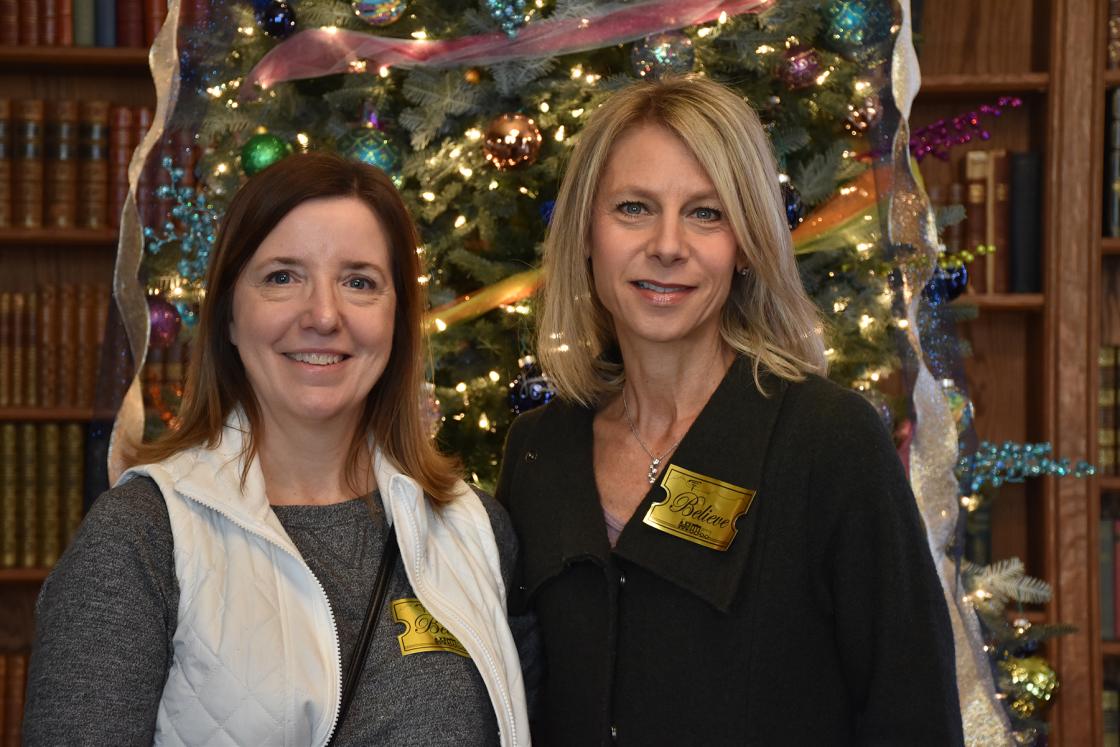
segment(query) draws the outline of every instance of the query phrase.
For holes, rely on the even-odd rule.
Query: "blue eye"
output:
[[[627,216],[639,216],[645,212],[646,208],[644,204],[640,202],[630,201],[625,201],[619,203],[615,208]]]
[[[362,277],[355,277],[346,281],[346,286],[353,289],[364,290],[373,288],[374,284],[369,279]]]
[[[275,271],[266,276],[265,281],[268,283],[279,285],[283,285],[288,284],[291,280],[290,272],[284,271]]]
[[[720,210],[713,208],[701,207],[694,210],[694,214],[700,221],[711,222],[718,221],[722,218],[722,214]]]

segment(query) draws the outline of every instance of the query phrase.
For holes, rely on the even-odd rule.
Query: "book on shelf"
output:
[[[984,150],[974,150],[966,153],[964,162],[965,216],[963,235],[965,249],[976,254],[976,259],[968,265],[970,275],[968,287],[972,293],[988,293],[989,283],[986,257],[977,250],[986,245],[988,238],[988,209],[989,153]]]
[[[12,226],[12,185],[13,129],[11,100],[6,98],[0,98],[0,228],[6,228]]]
[[[55,0],[37,0],[39,5],[40,27],[38,43],[47,46],[59,46],[58,14],[58,8]]]
[[[1116,640],[1116,592],[1115,561],[1116,539],[1114,532],[1115,502],[1110,495],[1101,502],[1101,515],[1098,528],[1099,551],[1100,627],[1102,640]]]
[[[1097,465],[1102,475],[1117,475],[1117,407],[1118,383],[1120,348],[1109,344],[1101,344],[1098,354],[1099,377],[1098,394],[1098,444]]]
[[[58,29],[58,45],[67,47],[73,46],[74,42],[73,17],[73,0],[53,0],[56,6]],[[43,0],[46,2],[52,2],[52,0]]]
[[[117,0],[116,6],[117,24],[117,42],[119,46],[135,48],[144,47],[145,35],[143,7],[145,0]]]
[[[144,25],[144,46],[151,46],[163,23],[168,13],[168,0],[143,0],[142,6]]]
[[[75,100],[62,100],[53,102],[51,116],[47,121],[45,181],[45,226],[53,228],[73,228],[77,224],[78,182],[78,134],[79,106]]]
[[[984,257],[987,282],[987,293],[1006,293],[1010,291],[1009,249],[1008,244],[1010,217],[1008,152],[1004,149],[994,149],[989,151],[987,174],[986,211],[986,243],[991,252]]]
[[[26,302],[24,310],[23,361],[23,380],[24,390],[21,402],[24,407],[34,407],[38,405],[38,362],[36,353],[40,345],[39,336],[39,311],[38,294],[35,290],[25,293]]]
[[[11,313],[9,317],[10,324],[8,337],[10,350],[9,358],[10,362],[9,376],[10,388],[10,402],[12,406],[23,406],[24,381],[26,366],[26,345],[24,337],[26,298],[25,294],[17,292],[12,294]]]
[[[70,422],[62,424],[60,471],[60,525],[62,548],[66,547],[74,537],[84,514],[84,501],[86,434],[82,424]]]
[[[38,567],[40,554],[41,532],[39,521],[38,465],[39,459],[36,423],[21,423],[19,434],[19,473],[20,499],[18,509],[20,518],[19,525],[19,553],[20,565],[27,568]]]
[[[7,47],[19,45],[19,4],[20,0],[0,0],[0,45]]]
[[[40,15],[39,0],[19,0],[19,6],[18,10],[19,16],[19,44],[27,46],[40,45]]]
[[[79,211],[79,225],[88,228],[104,228],[108,226],[108,193],[109,103],[104,101],[82,101],[81,106],[79,188],[83,198]]]
[[[24,99],[18,101],[14,107],[15,131],[15,148],[13,154],[13,174],[12,197],[13,225],[25,228],[38,228],[42,226],[43,216],[43,148],[44,102],[40,99]]]
[[[0,407],[9,407],[13,405],[11,374],[13,369],[13,344],[12,335],[13,327],[12,304],[12,292],[0,292]]]
[[[128,170],[133,151],[137,143],[133,123],[134,114],[132,108],[127,106],[113,106],[110,111],[109,170],[109,185],[108,204],[109,220],[114,225],[119,225],[121,214],[128,195],[129,187]]]
[[[1008,254],[1006,261],[1009,271],[1009,291],[1013,293],[1038,293],[1042,291],[1042,163],[1039,153],[1031,151],[1008,153],[1008,164],[1010,191],[1009,202]]]
[[[1106,63],[1109,70],[1120,69],[1120,0],[1109,0],[1109,5],[1107,27],[1107,34]]]
[[[73,41],[75,46],[84,47],[92,47],[96,45],[96,13],[95,0],[73,0]]]
[[[27,681],[28,655],[20,651],[1,655],[5,658],[3,685],[3,744],[7,747],[16,747],[22,743],[22,720],[25,703],[25,693]]]
[[[18,433],[17,425],[12,422],[0,422],[0,567],[9,568],[16,567],[19,562],[18,546],[19,542],[19,528],[18,524],[20,491],[19,486],[18,449],[17,451]]]
[[[38,486],[41,542],[38,563],[44,567],[53,567],[60,557],[62,536],[60,528],[62,521],[61,494],[61,432],[59,423],[42,423],[39,427],[40,444]]]
[[[1103,747],[1120,747],[1120,690],[1114,685],[1107,683],[1102,692],[1102,717]]]
[[[95,0],[95,22],[94,35],[96,47],[117,47],[117,25],[116,0]]]

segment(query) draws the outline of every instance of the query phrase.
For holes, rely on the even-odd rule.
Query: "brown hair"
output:
[[[749,268],[746,276],[735,275],[722,313],[720,331],[724,343],[735,352],[753,359],[756,384],[761,388],[759,370],[763,367],[783,379],[800,380],[809,372],[824,373],[826,366],[820,316],[801,284],[778,182],[778,171],[768,138],[757,116],[741,96],[722,85],[696,75],[638,82],[613,94],[593,115],[580,133],[562,182],[545,243],[543,262],[545,276],[537,349],[542,365],[564,398],[589,405],[622,388],[623,368],[607,354],[616,343],[613,321],[596,296],[586,260],[593,201],[614,143],[625,131],[649,122],[674,133],[692,152],[715,186],[740,249],[739,264]]]
[[[238,353],[229,338],[235,282],[262,242],[285,216],[307,200],[336,197],[354,197],[365,203],[380,221],[389,243],[396,303],[392,349],[385,370],[369,394],[347,453],[347,480],[355,487],[370,434],[384,453],[436,500],[449,501],[459,474],[458,462],[436,450],[420,411],[424,348],[421,321],[425,300],[417,279],[421,273],[418,232],[396,188],[381,169],[326,153],[307,153],[289,156],[249,179],[231,200],[218,233],[207,274],[207,292],[201,306],[196,339],[193,344],[178,426],[154,442],[137,446],[126,458],[129,465],[158,462],[196,445],[218,446],[227,415],[240,404],[251,424],[242,461],[247,467],[258,448],[252,437],[263,426],[260,408]]]

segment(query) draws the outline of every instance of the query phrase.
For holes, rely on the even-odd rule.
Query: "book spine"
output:
[[[1117,371],[1116,348],[1109,345],[1102,345],[1098,351],[1099,374],[1098,402],[1099,416],[1098,441],[1098,463],[1101,473],[1107,475],[1116,474],[1116,428],[1117,424],[1116,417]]]
[[[13,161],[14,181],[12,193],[14,225],[26,228],[40,228],[43,222],[43,188],[44,102],[39,99],[18,101],[16,112],[16,147]]]
[[[47,160],[45,170],[45,201],[46,225],[55,228],[74,228],[77,222],[78,134],[79,107],[76,101],[67,100],[55,102],[53,116],[47,126]]]
[[[57,309],[58,321],[58,390],[59,404],[64,407],[77,406],[77,397],[76,370],[78,366],[77,321],[77,296],[74,284],[62,284],[59,294]]]
[[[38,378],[39,320],[38,292],[32,291],[26,294],[26,304],[24,312],[25,327],[24,336],[24,353],[23,357],[24,369],[23,381],[24,389],[22,400],[23,405],[33,407],[38,406],[38,396],[39,382]]]
[[[1102,692],[1102,715],[1103,747],[1120,747],[1120,691],[1113,686],[1106,686]]]
[[[0,407],[9,407],[14,404],[12,394],[13,346],[12,334],[13,330],[13,301],[12,292],[0,292]]]
[[[60,471],[61,433],[59,423],[45,423],[40,426],[41,439],[39,464],[40,532],[40,562],[45,567],[53,567],[60,557],[61,551],[60,543],[61,539],[60,525],[61,513]]]
[[[990,205],[989,243],[992,253],[988,255],[989,285],[994,293],[1006,293],[1010,291],[1010,260],[1009,256],[1010,192],[1009,162],[1007,150],[998,149],[990,151],[990,159],[988,201]]]
[[[76,423],[67,423],[62,426],[61,481],[61,529],[64,546],[68,545],[77,531],[82,519],[83,513],[84,464],[85,460],[84,449],[85,435],[83,425]]]
[[[1107,47],[1107,69],[1120,69],[1120,0],[1109,0]]]
[[[1114,547],[1114,568],[1113,573],[1114,585],[1120,581],[1120,551],[1120,547],[1116,547],[1116,543],[1120,543],[1120,519],[1114,519],[1113,528],[1113,535],[1115,540]],[[1120,595],[1114,588],[1114,623],[1116,627],[1113,632],[1113,638],[1120,638]]]
[[[117,34],[118,46],[134,48],[144,47],[144,33],[143,0],[117,0]]]
[[[110,189],[109,194],[109,220],[115,226],[119,226],[122,211],[127,198],[129,187],[128,171],[134,145],[133,140],[134,129],[132,108],[125,106],[112,107],[110,115],[109,168]]]
[[[80,407],[86,408],[93,406],[96,369],[98,361],[95,324],[97,316],[93,288],[88,284],[80,284],[77,289],[77,349],[75,393],[75,402]]]
[[[95,0],[95,42],[98,47],[117,47],[117,33],[116,0]]]
[[[12,204],[13,172],[12,168],[13,148],[12,134],[13,130],[11,100],[6,98],[0,98],[0,228],[6,228],[12,226]]]
[[[58,22],[56,0],[38,0],[40,21],[39,44],[50,46],[58,46],[59,42],[58,33]]]
[[[6,744],[7,721],[6,704],[8,696],[7,691],[7,680],[8,662],[13,654],[0,654],[0,744]]]
[[[73,5],[72,0],[55,0],[58,28],[58,45],[68,47],[74,45],[73,10]]]
[[[142,5],[145,45],[151,47],[168,13],[168,5],[167,0],[143,0]]]
[[[11,47],[19,45],[20,41],[19,0],[0,0],[0,46]]]
[[[108,149],[109,105],[103,101],[88,101],[81,104],[81,114],[79,188],[83,198],[79,211],[79,225],[89,228],[103,228],[108,226]]]
[[[1042,290],[1041,164],[1039,154],[1035,152],[1011,153],[1009,160],[1010,199],[1011,203],[1009,235],[1010,253],[1010,291],[1014,293],[1036,293]]]
[[[9,747],[17,747],[21,744],[22,732],[21,726],[24,707],[27,671],[27,658],[25,654],[16,653],[8,655],[5,689],[5,744]]]
[[[959,253],[964,247],[964,228],[967,218],[947,227],[945,240],[946,250],[951,253]],[[949,184],[947,196],[947,205],[965,205],[965,192],[963,183],[956,181]]]
[[[136,190],[136,199],[141,225],[153,227],[156,215],[156,202],[154,191],[156,159],[149,158],[140,172]],[[135,143],[139,144],[152,125],[153,113],[149,107],[138,107],[135,113]]]
[[[1099,522],[1099,552],[1101,635],[1104,640],[1115,640],[1116,629],[1115,606],[1116,578],[1114,574],[1115,568],[1115,548],[1116,538],[1114,534],[1114,526],[1115,516],[1103,516]]]
[[[58,351],[59,347],[58,328],[58,295],[57,286],[49,284],[40,288],[40,311],[38,364],[40,385],[39,398],[41,406],[45,408],[58,407],[60,403],[58,382],[59,366]]]
[[[17,425],[11,422],[2,422],[0,426],[0,533],[0,567],[11,568],[18,564],[19,552],[19,467],[17,445],[18,440]]]
[[[17,292],[12,294],[10,338],[11,344],[11,360],[10,371],[11,396],[10,403],[13,407],[23,405],[25,358],[25,342],[24,338],[25,322],[26,297],[23,293]]]
[[[39,32],[40,34],[39,0],[19,0],[19,44],[27,46],[36,46],[40,44]]]
[[[965,197],[966,215],[964,233],[964,248],[975,255],[975,260],[967,266],[970,274],[969,288],[976,293],[988,293],[986,258],[986,244],[988,236],[987,219],[988,151],[971,151],[966,154],[964,165]]]
[[[38,567],[40,558],[38,496],[39,492],[38,479],[38,444],[36,423],[21,423],[19,443],[20,453],[20,566],[27,568]]]
[[[95,0],[73,0],[72,12],[73,24],[73,41],[76,46],[90,47],[95,46],[96,39]]]

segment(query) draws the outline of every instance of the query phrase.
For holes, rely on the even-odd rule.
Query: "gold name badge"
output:
[[[663,474],[660,485],[666,492],[666,499],[651,506],[643,520],[645,524],[672,535],[715,550],[725,551],[729,548],[737,533],[736,522],[749,508],[757,491],[749,490],[670,464]]]
[[[405,626],[405,631],[397,636],[402,656],[424,652],[439,651],[447,651],[470,659],[469,654],[456,637],[437,621],[416,598],[404,598],[392,601],[392,612],[394,621]]]

